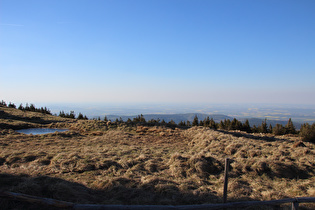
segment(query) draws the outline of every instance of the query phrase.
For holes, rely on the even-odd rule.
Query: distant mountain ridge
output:
[[[188,113],[184,114],[144,114],[143,116],[146,120],[147,121],[152,119],[156,120],[160,119],[162,121],[168,122],[172,120],[177,124],[181,121],[185,121],[185,122],[189,121],[192,122],[195,116],[197,116],[199,120],[203,120],[208,117],[214,119],[214,121],[218,123],[222,120],[233,120],[234,118],[227,115],[219,114],[213,114],[191,113]],[[235,118],[244,123],[247,119],[248,119],[251,126],[256,125],[254,126],[259,126],[266,119],[256,118]],[[124,122],[128,120],[128,118],[132,120],[134,118],[138,116],[139,115],[130,115],[126,116],[122,115],[107,115],[107,119],[114,121],[121,118]],[[288,121],[278,120],[268,120],[267,118],[267,125],[271,124],[273,127],[277,124],[286,125]],[[296,128],[299,129],[302,123],[300,122],[293,122]]]

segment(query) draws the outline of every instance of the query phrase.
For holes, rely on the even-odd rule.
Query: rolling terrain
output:
[[[309,142],[301,142],[300,136],[292,135],[274,136],[270,134],[249,134],[242,132],[217,130],[201,127],[179,127],[149,126],[145,124],[108,123],[104,121],[92,120],[75,120],[37,113],[1,107],[1,117],[0,142],[0,190],[15,192],[79,203],[110,204],[157,204],[168,205],[218,203],[222,203],[224,164],[224,158],[232,158],[228,192],[228,201],[281,199],[291,197],[315,197],[315,145]],[[33,127],[43,127],[70,128],[68,132],[40,135],[28,135],[19,133],[10,128]],[[34,209],[42,207],[22,202],[16,202],[0,198],[0,206],[5,209]],[[301,208],[310,209],[315,208],[313,204],[300,204]],[[283,209],[289,208],[285,205],[278,208]],[[262,207],[259,209],[269,209],[269,207]]]

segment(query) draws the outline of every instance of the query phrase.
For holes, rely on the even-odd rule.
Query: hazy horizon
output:
[[[80,112],[81,113],[91,119],[101,117],[102,120],[106,116],[115,116],[119,117],[128,116],[137,116],[141,114],[146,115],[161,115],[186,114],[190,114],[194,113],[212,115],[224,115],[239,119],[250,119],[255,118],[282,121],[286,121],[290,118],[297,124],[306,122],[311,123],[315,122],[315,106],[309,105],[275,104],[202,104],[138,104],[109,104],[101,103],[97,104],[85,103],[78,104],[70,103],[47,103],[41,104],[35,104],[36,107],[46,107],[51,110],[52,113],[58,115],[61,110],[67,113],[73,110],[77,116]],[[25,107],[25,102],[21,104]],[[14,103],[18,106],[20,103]]]
[[[93,1],[81,0],[50,0],[46,1],[36,0],[1,0],[0,5],[0,98],[6,101],[40,104],[60,103],[79,104],[86,102],[93,104],[107,103],[114,104],[214,104],[236,104],[240,103],[271,104],[304,104],[315,105],[315,39],[315,26],[313,22],[315,18],[315,1],[309,0],[296,1],[290,0],[261,0],[253,1],[247,0],[197,1],[181,0],[124,1],[98,0]]]

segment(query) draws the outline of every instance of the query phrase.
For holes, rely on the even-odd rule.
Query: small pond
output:
[[[30,129],[26,129],[16,130],[16,132],[27,134],[34,134],[32,135],[44,134],[53,133],[57,131],[58,132],[64,132],[70,130],[68,129],[64,129],[48,128],[28,128]]]

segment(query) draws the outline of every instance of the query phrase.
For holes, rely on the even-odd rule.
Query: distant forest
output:
[[[227,119],[221,120],[219,123],[215,122],[213,118],[206,117],[206,118],[200,121],[196,115],[191,123],[189,120],[176,123],[172,120],[168,122],[158,119],[152,119],[147,121],[142,114],[132,119],[128,118],[125,122],[120,116],[120,119],[116,118],[116,120],[112,122],[105,116],[103,121],[118,124],[124,123],[130,125],[137,125],[139,124],[149,126],[156,126],[179,127],[183,127],[200,126],[207,127],[211,129],[229,130],[236,130],[243,131],[249,133],[268,133],[276,135],[295,134],[299,134],[304,141],[310,141],[315,143],[315,122],[311,125],[307,123],[302,124],[300,130],[296,130],[295,126],[290,118],[285,126],[281,124],[277,124],[273,127],[270,123],[269,125],[266,123],[267,119],[262,121],[261,125],[257,126],[250,126],[248,119],[243,123],[235,118],[233,120]],[[17,109],[24,111],[29,111],[52,115],[51,111],[45,107],[36,108],[34,104],[30,104],[26,103],[26,105],[20,104],[18,109],[15,104],[10,102],[8,105],[3,99],[0,103],[0,106],[12,108]],[[64,113],[66,112],[60,110],[59,117],[82,120],[88,120],[88,116],[79,113],[77,117],[74,111],[70,111],[69,113]],[[101,121],[100,117],[96,118],[92,119]]]

